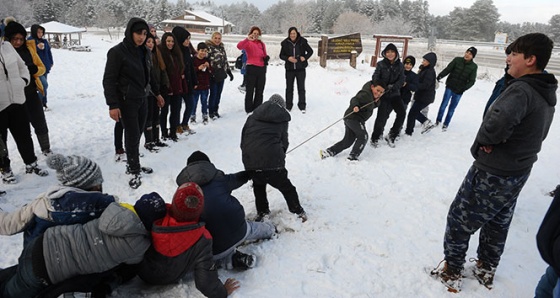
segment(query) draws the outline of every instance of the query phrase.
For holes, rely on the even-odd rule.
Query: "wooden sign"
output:
[[[320,59],[322,67],[326,67],[326,59],[353,59],[355,60],[357,56],[359,56],[363,49],[361,39],[361,33],[355,33],[348,35],[328,39],[324,35],[319,42],[318,47],[319,49],[318,54],[321,59]]]

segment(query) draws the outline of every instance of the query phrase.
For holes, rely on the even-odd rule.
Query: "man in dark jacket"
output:
[[[381,138],[391,110],[395,110],[396,118],[392,127],[388,135],[388,139],[393,143],[396,138],[399,134],[404,122],[406,115],[406,111],[403,102],[400,97],[400,90],[405,81],[404,68],[400,60],[397,48],[394,44],[390,43],[386,47],[382,52],[383,60],[378,63],[372,76],[372,80],[374,84],[382,83],[386,88],[385,92],[381,98],[371,138],[371,143],[373,147],[378,147],[378,143]]]
[[[291,27],[289,30],[289,36],[281,42],[281,47],[280,58],[285,61],[286,77],[286,107],[288,111],[292,111],[293,103],[294,80],[297,80],[298,92],[298,107],[304,114],[306,110],[306,99],[305,88],[306,68],[308,64],[308,59],[312,56],[313,52],[306,39],[300,35],[296,27]]]
[[[194,272],[194,279],[196,287],[205,297],[220,298],[226,297],[239,287],[239,283],[234,278],[228,278],[224,285],[220,280],[212,258],[212,237],[205,227],[205,223],[198,221],[204,209],[204,196],[201,189],[196,183],[189,182],[179,186],[173,197],[172,204],[167,206],[167,213],[163,219],[154,222],[152,230],[152,244],[146,253],[140,267],[139,277],[147,283],[162,285],[177,283],[188,274]]]
[[[504,249],[509,227],[512,220],[518,195],[529,177],[533,165],[551,126],[557,100],[556,93],[558,82],[552,74],[542,73],[550,58],[553,47],[553,41],[542,33],[532,33],[520,37],[511,44],[511,51],[506,60],[509,67],[508,74],[513,77],[508,86],[495,101],[486,114],[471,148],[471,152],[475,160],[468,172],[448,212],[444,243],[445,262],[443,267],[432,271],[450,290],[456,292],[460,290],[463,266],[468,248],[471,235],[480,229],[479,242],[476,265],[472,268],[473,274],[481,284],[488,288],[492,288],[494,275]]]
[[[350,100],[350,104],[344,114],[345,134],[342,140],[325,150],[320,151],[322,159],[336,155],[353,144],[354,145],[350,154],[347,159],[351,161],[356,161],[366,145],[368,136],[365,126],[365,122],[372,116],[373,110],[380,105],[380,100],[386,87],[381,82],[375,83],[370,81],[365,83],[361,90]]]
[[[181,171],[176,180],[177,184],[181,185],[187,182],[195,182],[201,187],[205,195],[204,209],[201,218],[213,238],[212,252],[215,260],[228,269],[247,269],[253,267],[256,261],[255,256],[246,254],[236,250],[237,246],[246,241],[268,239],[275,233],[275,227],[269,222],[254,222],[246,220],[244,208],[231,192],[245,184],[250,178],[248,172],[244,171],[233,174],[225,174],[211,163],[207,155],[200,151],[195,151],[189,156],[186,167]]]
[[[288,122],[292,119],[286,108],[284,99],[279,94],[273,94],[268,101],[257,107],[248,118],[242,130],[241,142],[242,160],[246,170],[251,172],[253,183],[253,189],[255,197],[255,202],[258,215],[255,221],[260,221],[270,212],[265,185],[269,184],[281,192],[288,205],[289,211],[298,215],[304,223],[307,219],[306,213],[300,204],[296,189],[288,178],[288,173],[285,167],[285,158],[289,143],[288,138]]]
[[[103,80],[104,93],[109,110],[111,119],[121,122],[125,130],[125,148],[127,156],[127,173],[133,176],[128,183],[131,188],[138,188],[141,183],[141,172],[149,174],[154,171],[150,168],[140,166],[139,154],[140,138],[144,129],[147,116],[147,96],[150,89],[150,74],[152,66],[151,55],[144,45],[149,28],[146,22],[139,18],[131,18],[128,23],[123,41],[109,50]]]
[[[477,65],[473,60],[477,53],[477,49],[473,47],[468,48],[463,57],[457,57],[452,60],[444,70],[439,73],[437,80],[439,81],[446,76],[449,75],[446,81],[446,89],[438,113],[436,121],[436,126],[441,123],[446,109],[449,104],[449,108],[443,124],[442,129],[445,131],[449,125],[455,109],[457,106],[464,92],[473,86],[476,80],[477,74]]]

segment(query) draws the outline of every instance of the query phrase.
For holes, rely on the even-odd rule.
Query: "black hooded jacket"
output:
[[[307,39],[301,36],[299,32],[296,31],[297,35],[295,42],[294,42],[288,37],[281,42],[281,51],[279,57],[286,62],[285,67],[288,71],[305,69],[308,65],[308,59],[312,56],[313,52],[312,48],[309,45]],[[292,56],[293,56],[297,59],[297,63],[293,63],[287,60]],[[304,57],[305,59],[302,63],[300,57]],[[290,27],[289,33],[292,29]]]
[[[389,44],[382,52],[382,56],[386,58],[377,63],[376,68],[372,77],[372,81],[375,83],[383,82],[387,88],[383,96],[385,98],[400,96],[400,90],[404,83],[405,82],[404,67],[400,60],[399,55],[397,48],[393,44]],[[396,52],[395,62],[391,63],[385,56],[386,50],[392,50]]]
[[[148,28],[147,22],[139,18],[131,18],[127,25],[123,41],[109,50],[107,54],[107,60],[103,80],[103,85],[106,102],[110,109],[119,108],[119,102],[126,100],[137,100],[145,98],[148,94],[150,90],[150,73],[152,66],[151,55],[147,48],[143,45],[138,47],[134,44],[132,28],[135,23],[142,22]]]
[[[184,66],[184,70],[185,78],[187,82],[189,93],[193,90],[195,85],[198,85],[198,83],[193,61],[193,57],[191,53],[191,49],[183,46],[184,41],[191,35],[186,29],[177,26],[172,29],[172,33],[176,38],[180,49],[183,55]]]
[[[436,74],[434,68],[437,62],[437,57],[435,53],[430,52],[422,57],[431,63],[426,67],[421,66],[418,75],[418,82],[419,82],[417,90],[414,95],[414,100],[423,103],[429,104],[433,103],[435,99],[436,89]]]

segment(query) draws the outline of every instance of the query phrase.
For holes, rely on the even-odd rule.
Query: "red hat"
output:
[[[189,222],[198,221],[203,210],[204,202],[204,196],[201,188],[195,182],[187,182],[178,187],[173,197],[173,198],[170,210],[170,215],[179,222]]]

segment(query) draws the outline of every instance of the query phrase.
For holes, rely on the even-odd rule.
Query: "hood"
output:
[[[181,185],[187,182],[194,182],[202,187],[207,184],[216,177],[219,171],[211,162],[207,161],[197,161],[190,164],[182,170],[176,179],[177,185]]]
[[[430,62],[430,65],[435,68],[435,66],[437,63],[437,55],[431,51],[423,56],[423,58]]]
[[[215,47],[224,48],[224,46],[223,42],[219,42],[221,43],[217,45],[213,44],[215,43],[210,39],[206,40],[205,42],[208,47]]]
[[[45,28],[37,24],[35,24],[31,26],[31,35],[34,39],[38,39],[37,32],[39,28],[43,30],[43,33],[45,33]]]
[[[134,42],[132,38],[132,30],[133,26],[137,23],[142,23],[145,25],[149,33],[149,28],[147,22],[140,18],[139,18],[134,17],[130,19],[127,25],[125,32],[125,41],[127,41],[133,44],[134,44]]]
[[[125,237],[131,235],[137,235],[139,234],[148,236],[149,234],[141,220],[135,212],[117,203],[111,203],[99,217],[99,229],[104,233],[118,237]]]
[[[386,58],[385,55],[386,51],[391,50],[395,51],[396,53],[395,61],[397,61],[400,57],[400,55],[397,48],[393,43],[389,43],[381,53],[384,58]]]
[[[175,257],[183,253],[195,244],[202,236],[208,239],[212,238],[210,234],[205,227],[204,222],[197,222],[181,223],[176,221],[170,216],[169,213],[162,219],[155,222],[151,233],[153,246],[156,251],[161,254],[168,257]]]
[[[178,43],[182,48],[183,46],[183,42],[191,35],[190,32],[185,29],[186,28],[175,26],[172,30],[172,34],[176,37]]]
[[[549,105],[554,107],[557,102],[556,92],[558,87],[558,82],[553,74],[545,73],[540,73],[538,74],[532,74],[523,76],[517,79],[512,80],[511,83],[518,81],[523,81],[527,83],[532,87],[546,100]]]
[[[277,104],[270,101],[266,101],[255,109],[250,117],[254,118],[256,120],[266,122],[279,123],[288,122],[292,119],[288,111]]]

